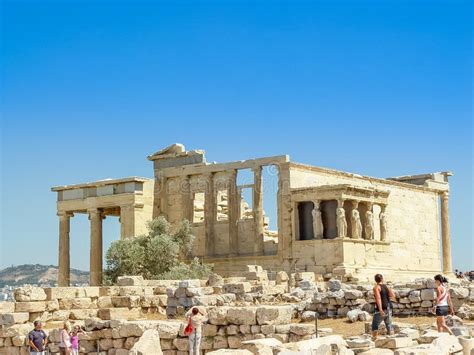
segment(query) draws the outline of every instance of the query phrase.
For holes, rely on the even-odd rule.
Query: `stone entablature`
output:
[[[129,178],[115,179],[108,179],[82,184],[66,185],[53,187],[51,190],[58,193],[58,201],[77,200],[81,200],[86,198],[124,194],[129,193],[142,194],[144,189],[143,184],[150,181],[151,179],[136,177],[127,177]]]

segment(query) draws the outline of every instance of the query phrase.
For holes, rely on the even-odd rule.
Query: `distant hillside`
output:
[[[13,286],[17,286],[25,284],[51,285],[52,286],[56,284],[57,280],[58,269],[57,266],[51,265],[29,264],[7,267],[6,269],[0,270],[0,288],[6,285]],[[86,284],[89,280],[89,273],[87,272],[75,269],[71,269],[71,285],[80,284]]]

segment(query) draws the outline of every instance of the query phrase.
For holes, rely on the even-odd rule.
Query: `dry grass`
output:
[[[321,320],[318,321],[318,328],[331,328],[334,334],[340,334],[344,336],[349,336],[360,335],[365,333],[365,322],[356,322],[352,323],[348,322],[345,318],[339,318],[335,319],[330,318]],[[407,323],[422,327],[428,327],[432,325],[435,320],[435,317],[420,316],[418,317],[393,317],[392,322]]]

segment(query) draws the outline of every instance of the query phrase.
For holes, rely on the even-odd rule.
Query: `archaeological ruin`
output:
[[[440,272],[450,274],[452,270],[450,231],[448,207],[449,191],[448,172],[387,178],[376,178],[292,162],[287,155],[268,157],[224,163],[208,163],[202,150],[187,151],[182,144],[174,144],[149,156],[148,160],[153,163],[154,179],[134,177],[102,180],[80,184],[52,187],[57,194],[57,213],[59,217],[59,286],[69,286],[70,251],[69,246],[71,217],[77,214],[88,214],[90,222],[90,286],[100,285],[102,281],[103,255],[102,220],[108,216],[120,217],[121,238],[131,238],[146,231],[146,222],[163,214],[173,225],[185,218],[192,222],[192,229],[196,239],[192,255],[214,265],[215,272],[224,276],[235,276],[245,271],[248,264],[258,265],[270,272],[308,272],[342,279],[367,280],[379,271],[392,281],[409,280],[418,277],[429,277]],[[270,221],[264,209],[264,197],[267,193],[275,202],[275,221]],[[248,177],[246,182],[238,177],[245,173]],[[265,172],[269,176],[270,184],[264,177]]]

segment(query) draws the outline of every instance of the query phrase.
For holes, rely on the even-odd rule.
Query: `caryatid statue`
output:
[[[354,239],[360,239],[362,236],[362,225],[360,217],[360,214],[357,208],[356,204],[352,210],[351,217],[351,237]]]
[[[386,241],[387,237],[388,228],[387,227],[387,218],[384,207],[382,207],[382,210],[379,216],[380,224],[380,240],[382,241]]]
[[[368,207],[370,208],[366,211],[365,230],[365,239],[369,240],[373,240],[374,238],[374,222],[373,213],[371,210],[371,206]]]
[[[312,211],[313,223],[313,228],[314,238],[317,239],[323,239],[324,228],[323,226],[322,217],[320,209],[320,205],[319,201],[315,201],[314,203],[314,207]]]
[[[338,238],[345,238],[347,234],[347,222],[345,216],[345,212],[344,208],[340,207],[336,210],[337,221],[336,219],[337,227],[337,232]]]

